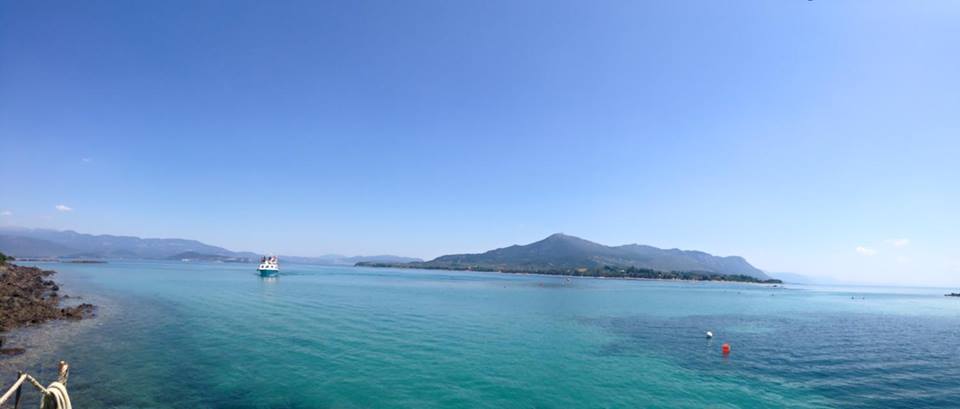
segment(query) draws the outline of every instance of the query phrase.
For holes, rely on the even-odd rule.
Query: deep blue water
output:
[[[517,407],[521,408],[616,407],[736,408],[785,407],[899,408],[960,406],[960,299],[943,297],[944,289],[767,286],[736,284],[587,279],[481,273],[328,267],[286,264],[277,280],[261,280],[250,265],[120,261],[95,265],[47,264],[42,267],[56,269],[66,292],[101,305],[98,319],[49,325],[22,338],[33,343],[30,354],[12,363],[51,379],[57,359],[71,362],[70,391],[77,408],[218,408]],[[731,343],[733,353],[726,358],[719,351],[723,342]],[[717,334],[711,341],[702,336],[707,329]]]

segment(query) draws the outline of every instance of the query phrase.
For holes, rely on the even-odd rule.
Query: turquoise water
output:
[[[129,262],[96,265],[50,264],[69,293],[102,305],[99,319],[75,325],[63,342],[52,340],[25,364],[33,371],[52,378],[57,359],[71,362],[71,392],[76,408],[275,408],[508,407],[529,408],[608,407],[744,408],[775,407],[957,407],[960,391],[960,299],[947,298],[940,289],[773,287],[732,284],[584,279],[480,273],[328,267],[286,264],[278,279],[261,279],[251,265]],[[724,342],[732,344],[732,355],[724,358],[719,350]],[[702,335],[707,329],[717,334],[712,341]]]

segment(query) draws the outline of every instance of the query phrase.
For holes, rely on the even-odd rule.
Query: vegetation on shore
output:
[[[444,255],[429,261],[400,263],[370,260],[356,265],[380,267],[488,271],[574,276],[676,280],[755,282],[760,283],[781,283],[751,265],[743,257],[733,256],[721,257],[698,251],[659,248],[635,244],[608,246],[561,233],[557,233],[539,241],[524,245],[514,245],[481,253]]]
[[[703,252],[674,249],[665,250],[650,246],[631,244],[619,246],[608,246],[560,233],[556,233],[540,241],[524,245],[515,245],[474,254],[456,254],[441,256],[429,261],[400,263],[370,261],[357,263],[357,266],[480,271],[511,273],[613,278],[707,281],[723,281],[780,284],[780,280],[772,279],[762,271],[754,267],[741,257],[734,256],[718,257]]]
[[[605,266],[597,268],[552,268],[547,266],[527,268],[513,268],[497,269],[478,265],[474,266],[434,266],[421,263],[392,263],[360,262],[355,266],[390,268],[404,268],[493,272],[523,274],[536,274],[587,277],[610,278],[624,278],[674,280],[707,281],[719,281],[772,284],[782,284],[782,280],[774,279],[768,279],[764,280],[745,275],[725,275],[712,272],[694,271],[659,271],[646,268]]]

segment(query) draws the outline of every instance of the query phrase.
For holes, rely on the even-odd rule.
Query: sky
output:
[[[758,268],[859,282],[960,285],[960,1],[763,0],[751,1],[276,1],[0,1],[0,225],[77,230],[84,233],[191,238],[232,249],[288,254],[394,254],[426,258],[533,242],[558,231],[606,244],[638,243],[744,256]]]

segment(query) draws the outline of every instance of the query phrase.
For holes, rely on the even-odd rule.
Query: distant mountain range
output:
[[[717,257],[704,252],[674,249],[664,249],[638,244],[607,246],[565,234],[554,234],[540,241],[525,245],[515,245],[478,254],[459,254],[442,256],[430,261],[389,255],[371,256],[347,256],[331,254],[316,257],[280,256],[284,262],[335,265],[354,265],[463,270],[474,270],[603,276],[700,279],[735,279],[739,281],[759,281],[770,280],[769,276],[739,256]],[[237,252],[193,240],[179,239],[147,239],[131,236],[93,235],[67,231],[10,227],[0,227],[0,252],[20,258],[97,259],[141,259],[240,262],[256,262],[262,255],[252,252]]]
[[[262,255],[252,252],[238,252],[192,240],[180,239],[158,239],[108,235],[91,235],[68,230],[33,229],[16,227],[0,227],[0,252],[20,258],[91,259],[140,259],[245,262],[257,262]],[[282,261],[296,263],[351,265],[362,261],[394,263],[423,261],[419,259],[386,255],[380,256],[355,256],[327,255],[316,257],[281,256]]]
[[[835,285],[854,284],[828,277],[818,276],[784,272],[774,272],[769,274],[780,279],[786,283],[795,284],[810,284],[831,285]]]
[[[704,252],[674,249],[662,249],[646,245],[632,244],[617,246],[607,246],[565,234],[554,234],[540,241],[525,245],[515,245],[478,254],[459,254],[442,256],[428,262],[396,263],[361,262],[357,264],[365,266],[416,268],[437,268],[459,270],[472,270],[580,275],[645,277],[658,278],[716,279],[722,276],[743,278],[739,281],[763,281],[772,279],[739,256],[718,257]]]
[[[252,262],[257,258],[253,257],[234,256],[200,253],[193,251],[186,251],[165,258],[169,260],[190,261],[204,261],[225,262],[248,263]]]
[[[129,236],[99,235],[84,234],[69,230],[63,231],[44,229],[34,229],[11,227],[0,227],[0,250],[7,254],[22,257],[87,258],[165,259],[180,253],[189,252],[211,255],[254,258],[260,256],[251,252],[234,252],[221,247],[209,245],[195,240],[175,239],[147,239]]]
[[[417,258],[388,255],[360,256],[347,256],[335,254],[313,257],[291,256],[280,256],[281,260],[297,263],[306,264],[337,265],[354,265],[361,262],[400,263],[417,262],[422,262],[422,259]]]

